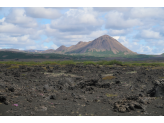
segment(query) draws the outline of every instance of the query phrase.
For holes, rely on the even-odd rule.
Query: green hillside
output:
[[[153,55],[149,55],[137,54],[129,54],[125,55],[124,53],[126,52],[119,52],[116,54],[115,54],[111,51],[106,51],[108,50],[104,51],[98,51],[100,52],[96,51],[86,51],[88,52],[81,54],[84,55],[88,56],[103,57],[116,57],[131,58],[148,58],[155,57]]]
[[[36,54],[32,53],[24,53],[20,52],[6,51],[0,51],[0,59],[60,59],[75,60],[86,59],[90,60],[99,59],[101,58],[97,58],[93,56],[89,56],[75,55],[57,54],[53,53],[41,54],[37,53],[39,54],[35,53]]]

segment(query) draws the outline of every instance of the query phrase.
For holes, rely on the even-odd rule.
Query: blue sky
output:
[[[5,48],[30,49],[44,50],[49,49],[56,49],[62,45],[69,46],[77,44],[80,41],[89,41],[93,40],[98,37],[106,34],[115,38],[122,44],[131,50],[140,54],[159,54],[164,53],[164,14],[164,8],[158,7],[0,7],[0,47],[1,49]]]

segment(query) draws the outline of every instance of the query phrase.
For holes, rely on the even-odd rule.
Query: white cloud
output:
[[[128,30],[120,29],[121,30],[113,29],[109,29],[109,34],[112,35],[124,35],[130,31],[127,29]]]
[[[48,46],[44,46],[43,49],[48,49]]]
[[[149,46],[143,46],[141,45],[139,49],[140,53],[143,54],[152,54],[153,53],[153,49]]]
[[[35,45],[35,41],[30,39],[29,37],[31,36],[27,35],[15,37],[10,36],[6,34],[0,34],[0,47],[5,48],[3,47],[16,48],[25,48],[26,46]]]
[[[54,35],[59,33],[60,32],[56,29],[51,28],[49,24],[46,24],[44,28],[44,32],[45,30],[46,35],[50,36],[54,36]]]
[[[121,36],[112,36],[114,39],[118,40],[120,37]]]
[[[34,40],[37,40],[41,38],[41,34],[42,35],[45,33],[43,29],[34,29],[32,30],[30,31],[32,32],[27,32],[30,34],[30,38]]]
[[[136,18],[149,18],[147,17],[152,18],[150,17],[155,18],[164,18],[163,16],[164,14],[164,9],[159,7],[158,8],[152,7],[151,8],[147,7],[146,8],[140,7],[134,7],[136,8],[132,8],[130,12],[130,16]]]
[[[155,32],[155,31],[148,29],[150,30],[142,30],[137,36],[137,37],[144,38],[148,38],[159,39],[161,37],[159,32]]]
[[[45,50],[49,48],[49,47],[46,46],[42,43],[44,42],[39,43],[35,43],[35,40],[30,39],[30,35],[25,35],[17,37],[12,37],[8,35],[4,34],[0,34],[0,47],[2,48],[7,47],[11,48],[24,49],[36,49]],[[55,48],[55,45],[53,45],[51,46]]]
[[[49,47],[42,44],[36,44],[34,45],[26,46],[25,48],[26,50],[30,49],[34,49],[43,50],[52,49],[54,47]]]
[[[118,40],[121,44],[129,49],[134,52],[138,52],[137,53],[141,51],[138,51],[139,46],[140,48],[139,43],[135,42],[131,42],[124,36],[120,36],[118,39]],[[135,47],[134,45],[135,43]]]
[[[42,18],[51,19],[55,19],[61,16],[60,12],[56,9],[51,8],[37,7],[27,7],[29,8],[25,8],[26,14],[29,16],[36,18]]]
[[[26,46],[25,50],[26,49],[27,50],[32,49],[36,49],[38,47],[34,46]]]
[[[96,29],[101,27],[103,21],[96,16],[98,16],[97,13],[94,12],[92,8],[84,8],[82,9],[71,9],[67,12],[61,17],[58,19],[52,21],[51,26],[53,29],[57,29],[62,32],[73,32],[73,33],[75,32],[80,34],[81,32],[86,33],[88,33],[88,31],[96,30]]]
[[[29,17],[26,16],[25,11],[23,8],[12,8],[10,12],[6,17],[5,22],[6,22],[18,25],[24,27],[28,28],[32,27],[36,27],[37,25],[37,23],[33,18]]]
[[[42,34],[44,33],[43,30],[35,28],[25,28],[21,27],[18,25],[13,24],[4,22],[3,21],[0,25],[0,33],[6,34],[13,37],[13,36],[16,37],[22,36],[25,35],[30,35],[31,40],[32,39],[36,39],[35,40],[39,39]]]
[[[141,21],[137,19],[125,18],[123,13],[118,12],[116,11],[111,11],[113,12],[109,12],[106,16],[107,21],[106,22],[106,28],[112,28],[119,29],[128,28],[138,25],[142,25],[142,22]]]
[[[69,38],[72,39],[79,39],[83,37],[82,35],[66,35],[68,36],[63,36],[64,38],[69,39]]]
[[[1,20],[0,18],[0,23],[4,22],[5,21],[5,17],[4,16]]]
[[[21,28],[16,25],[9,23],[3,22],[0,26],[0,32],[3,33],[20,33],[25,31],[21,30],[24,28]]]
[[[99,31],[95,31],[91,32],[91,33],[88,37],[92,38],[96,38],[99,37],[108,33],[107,30],[97,30]]]
[[[142,44],[138,41],[137,40],[129,41],[126,37],[120,36],[120,38],[118,40],[120,43],[129,49],[134,52],[137,52],[139,54],[150,54],[148,55],[153,54],[157,54],[155,53],[161,54],[161,52],[163,48],[163,46],[156,48],[154,48],[152,47],[155,46],[156,47],[156,45],[155,45],[151,46],[153,45],[150,43]]]
[[[48,38],[42,41],[43,42],[47,42],[45,43],[51,42],[52,38]]]

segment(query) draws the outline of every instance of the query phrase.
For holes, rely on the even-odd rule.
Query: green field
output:
[[[151,67],[164,66],[164,63],[160,62],[155,62],[147,63],[142,61],[134,62],[123,62],[115,60],[107,61],[80,61],[82,62],[78,61],[78,62],[76,61],[68,60],[66,61],[50,61],[36,62],[32,61],[26,62],[20,61],[22,62],[18,61],[0,61],[0,64],[9,65],[19,65],[17,66],[22,65],[34,66],[39,65],[67,65],[71,64],[75,65],[81,63],[79,64],[88,65],[107,65],[111,66],[112,65],[127,66],[142,66]]]

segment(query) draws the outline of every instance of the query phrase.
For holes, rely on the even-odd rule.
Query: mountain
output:
[[[70,54],[80,54],[78,53],[82,54],[89,55],[101,56],[105,54],[105,56],[116,55],[120,54],[121,55],[134,54],[138,54],[130,50],[124,46],[119,42],[115,39],[107,35],[104,35],[92,41],[86,42],[82,42],[81,40],[78,44],[68,47],[66,47],[63,45],[56,50],[55,52],[60,52]]]

